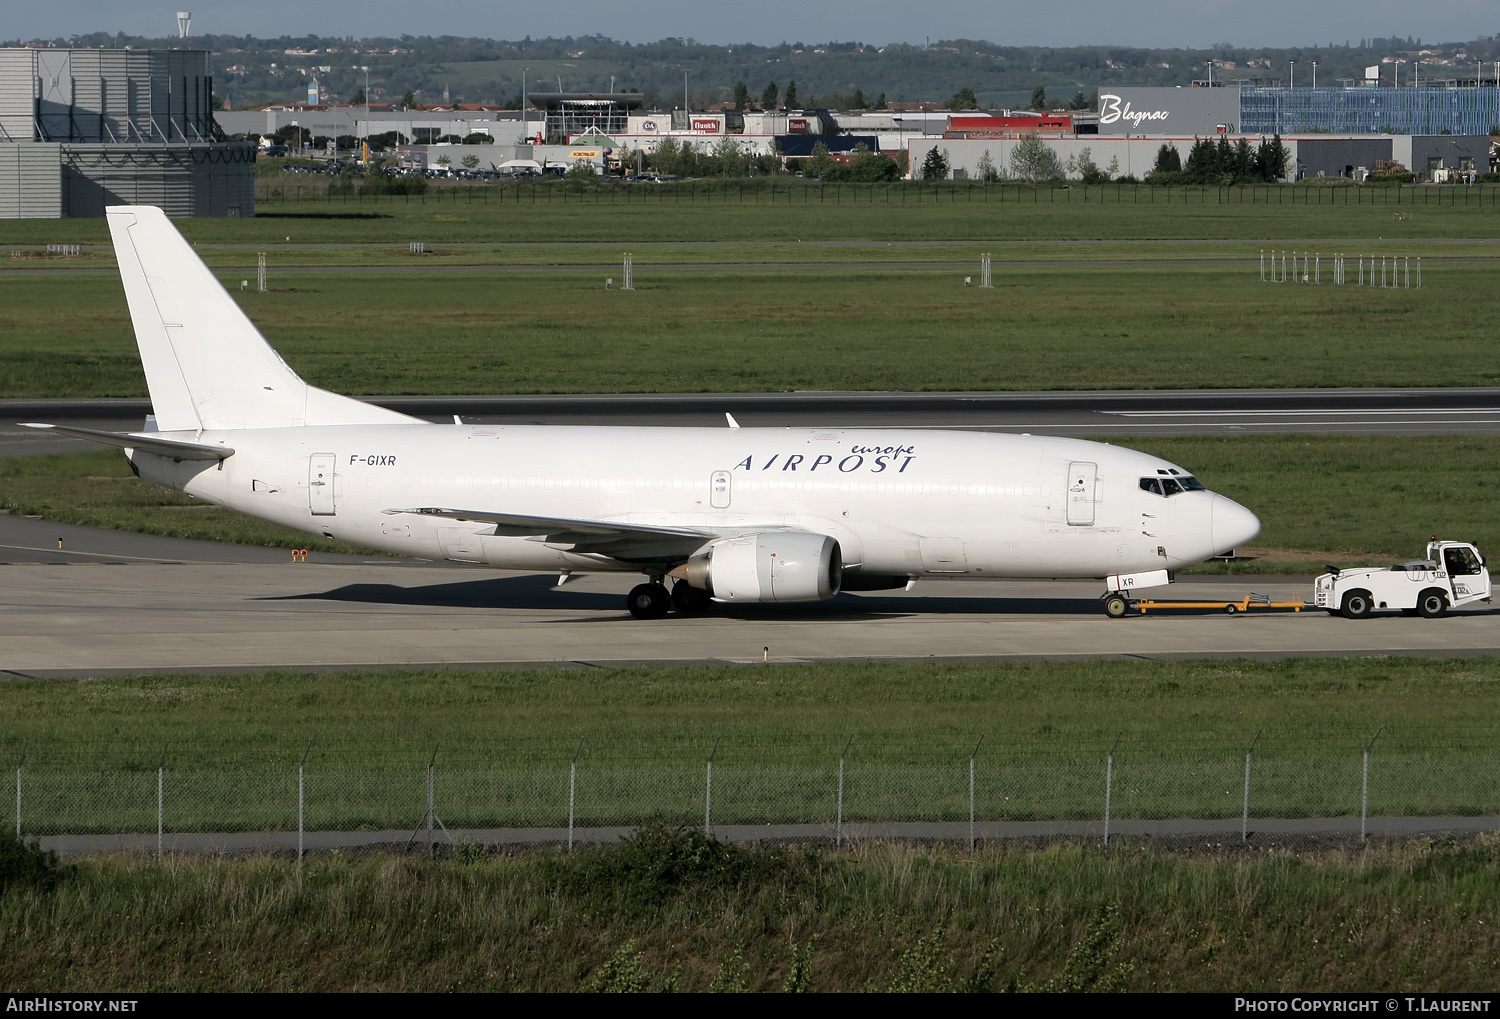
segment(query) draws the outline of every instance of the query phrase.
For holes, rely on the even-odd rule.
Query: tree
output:
[[[779,96],[778,88],[775,82],[771,82],[764,89],[761,96],[761,106],[763,110],[770,111],[776,109]]]
[[[978,101],[972,88],[965,86],[953,95],[944,105],[947,110],[973,110],[978,108]]]
[[[415,109],[417,105],[416,97],[413,91],[409,89],[405,92],[400,101],[400,109],[404,111],[409,111]]]
[[[864,94],[861,89],[857,88],[851,98],[849,108],[862,110],[870,108],[870,100]]]
[[[443,154],[438,156],[435,162],[439,167],[447,168],[452,163],[450,158],[447,154]]]
[[[735,110],[744,110],[748,108],[750,104],[750,94],[748,89],[743,81],[737,81],[733,88],[733,102]]]
[[[721,176],[730,177],[743,176],[748,165],[748,157],[735,137],[726,135],[717,143],[711,157],[717,165],[716,169]]]
[[[464,168],[472,170],[478,167],[480,161],[478,156],[473,154],[469,154],[462,157],[461,163]]]
[[[987,182],[994,182],[1001,179],[1001,172],[995,163],[989,149],[985,149],[976,165],[976,172],[981,180]]]
[[[898,180],[901,175],[900,167],[894,159],[879,153],[862,153],[853,159],[848,168],[848,180],[871,183]]]
[[[1182,168],[1180,155],[1177,149],[1171,143],[1163,143],[1158,150],[1153,168],[1153,173],[1180,172]]]
[[[792,79],[788,84],[785,96],[784,103],[785,107],[790,110],[800,109],[796,82]]]
[[[349,100],[350,105],[357,106],[364,105],[366,101],[366,96],[363,89],[358,89]]]
[[[1034,132],[1025,136],[1010,153],[1011,175],[1023,181],[1035,183],[1053,179],[1060,176],[1059,162],[1055,152],[1041,141],[1039,136]]]
[[[1068,109],[1076,111],[1088,110],[1090,107],[1089,96],[1080,88],[1068,103]]]
[[[1270,142],[1263,140],[1257,148],[1255,159],[1255,174],[1262,180],[1269,182],[1278,182],[1284,180],[1287,174],[1290,157],[1288,150],[1280,139],[1279,134],[1275,134]]]
[[[579,159],[566,171],[566,177],[571,180],[593,181],[597,179],[598,174],[594,166],[590,163]]]
[[[1074,174],[1086,185],[1094,185],[1106,183],[1111,177],[1110,173],[1100,168],[1093,160],[1090,147],[1084,147],[1074,156],[1067,160],[1067,169],[1070,174]],[[1117,160],[1111,164],[1117,170],[1119,165]]]
[[[1033,91],[1030,102],[1029,108],[1035,110],[1041,110],[1046,108],[1047,99],[1044,86],[1039,85]]]
[[[814,145],[811,156],[805,163],[805,172],[821,179],[828,177],[836,163],[830,158],[829,150],[823,142],[819,141]]]
[[[494,139],[492,135],[481,132],[475,132],[465,136],[462,140],[462,143],[468,145],[480,144],[483,145],[494,144]]]
[[[941,150],[934,146],[927,154],[923,161],[921,172],[923,180],[943,180],[948,178],[950,169],[950,162],[946,152]]]
[[[887,103],[885,93],[881,92],[878,96],[875,103],[875,109],[887,109]]]

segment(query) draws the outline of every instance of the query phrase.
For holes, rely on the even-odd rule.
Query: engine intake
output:
[[[843,566],[839,541],[827,535],[792,531],[759,533],[717,540],[671,573],[686,580],[691,586],[706,590],[714,599],[729,602],[786,602],[830,599],[841,590]]]

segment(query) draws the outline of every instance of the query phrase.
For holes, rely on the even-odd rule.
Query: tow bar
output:
[[[1218,609],[1229,615],[1245,612],[1253,608],[1268,609],[1290,609],[1295,612],[1300,612],[1309,605],[1300,599],[1300,593],[1294,593],[1294,601],[1273,601],[1266,595],[1252,593],[1237,601],[1170,601],[1150,599],[1133,600],[1131,604],[1142,614],[1155,610],[1172,609]]]

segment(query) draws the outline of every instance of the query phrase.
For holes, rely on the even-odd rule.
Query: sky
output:
[[[1235,3],[1210,0],[1078,0],[1042,8],[1015,0],[828,0],[815,4],[785,0],[760,0],[749,7],[690,0],[570,0],[561,4],[456,0],[416,5],[407,0],[361,0],[352,4],[280,0],[186,0],[180,5],[192,11],[194,33],[345,36],[454,35],[503,39],[598,34],[633,43],[680,36],[711,44],[842,41],[923,43],[927,39],[974,38],[1002,44],[1067,46],[1098,44],[1163,47],[1324,45],[1377,36],[1418,37],[1425,42],[1462,41],[1500,33],[1500,5],[1493,0],[1332,0],[1257,0]],[[44,4],[15,4],[0,23],[0,35],[10,39],[55,38],[95,31],[120,31],[151,36],[174,34],[176,5],[154,6],[135,0],[54,0]]]

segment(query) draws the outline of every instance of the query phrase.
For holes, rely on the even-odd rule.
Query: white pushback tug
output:
[[[1331,566],[1315,579],[1315,605],[1333,614],[1352,619],[1366,618],[1378,610],[1400,610],[1405,614],[1437,619],[1453,608],[1491,599],[1491,577],[1475,544],[1439,539],[1434,536],[1427,546],[1425,559],[1410,561],[1386,567],[1340,569]]]
[[[1261,524],[1250,510],[1205,488],[1189,471],[1149,454],[1096,442],[1039,436],[916,429],[813,428],[661,428],[435,424],[310,386],[291,370],[158,208],[121,206],[106,211],[155,416],[141,432],[115,433],[67,426],[33,425],[123,448],[138,476],[216,504],[315,534],[402,555],[534,572],[627,572],[647,577],[627,595],[626,608],[640,619],[703,611],[710,602],[786,602],[828,599],[842,590],[896,589],[925,577],[945,579],[1091,578],[1105,581],[1105,611],[1123,616],[1129,592],[1169,584],[1174,570],[1232,551],[1258,534]]]

